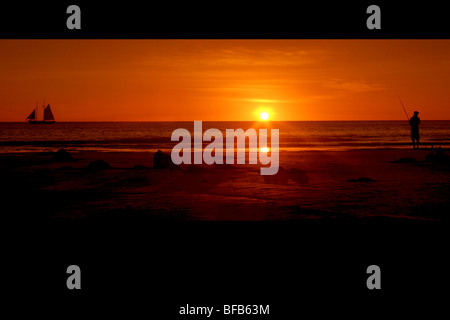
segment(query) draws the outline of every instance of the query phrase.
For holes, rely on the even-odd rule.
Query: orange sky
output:
[[[259,111],[268,111],[272,120],[404,120],[405,116],[396,95],[397,91],[411,116],[414,109],[418,109],[422,119],[450,119],[450,40],[0,40],[0,121],[24,121],[36,103],[50,102],[57,121],[94,121],[249,120],[257,119]]]

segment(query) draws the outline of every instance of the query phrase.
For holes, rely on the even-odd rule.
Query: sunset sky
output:
[[[0,121],[24,121],[36,104],[50,103],[57,121],[134,121],[255,120],[263,110],[268,112],[271,120],[405,120],[405,115],[396,96],[398,92],[410,115],[417,108],[422,120],[450,120],[450,40],[0,40]]]

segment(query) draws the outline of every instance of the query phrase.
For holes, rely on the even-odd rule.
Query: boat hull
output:
[[[33,124],[53,124],[56,122],[54,121],[43,121],[29,120],[28,123]]]

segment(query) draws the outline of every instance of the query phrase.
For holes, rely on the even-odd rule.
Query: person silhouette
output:
[[[412,140],[413,148],[416,148],[416,144],[418,149],[419,147],[419,138],[420,140],[419,133],[419,129],[420,119],[418,116],[419,112],[418,111],[414,111],[414,116],[410,118],[409,123],[411,127],[411,138]]]

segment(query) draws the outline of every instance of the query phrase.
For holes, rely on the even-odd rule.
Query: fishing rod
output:
[[[402,106],[403,110],[404,111],[408,121],[409,121],[409,117],[403,104],[399,96],[397,95],[398,98]]]

